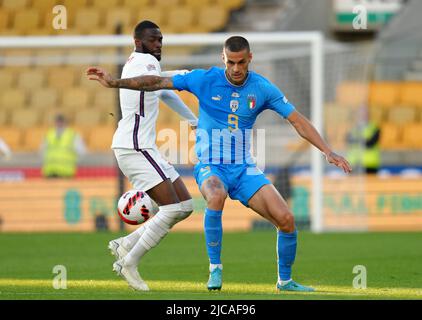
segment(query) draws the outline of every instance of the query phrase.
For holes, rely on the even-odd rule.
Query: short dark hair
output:
[[[249,53],[250,49],[250,48],[248,40],[246,38],[239,36],[232,36],[226,40],[224,44],[224,48],[227,49],[232,52],[238,52],[246,49]]]
[[[144,20],[137,24],[134,30],[134,37],[141,40],[144,30],[149,29],[159,29],[159,26],[153,22],[146,20]]]

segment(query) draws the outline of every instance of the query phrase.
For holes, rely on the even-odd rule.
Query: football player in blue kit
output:
[[[277,87],[264,77],[252,71],[248,67],[252,59],[249,43],[244,37],[234,36],[225,41],[222,56],[226,68],[213,67],[207,70],[197,69],[185,74],[171,77],[143,76],[125,79],[116,79],[103,69],[92,67],[87,70],[87,74],[91,80],[96,80],[108,88],[124,88],[145,91],[153,91],[163,89],[185,90],[194,94],[199,100],[199,118],[195,149],[199,162],[195,165],[194,174],[201,192],[207,202],[204,219],[205,236],[210,265],[210,276],[206,287],[210,290],[220,290],[222,286],[222,269],[221,254],[223,229],[222,224],[222,212],[227,195],[253,210],[272,223],[277,228],[277,240],[276,245],[278,268],[278,280],[275,288],[281,291],[298,291],[305,292],[314,291],[313,288],[299,284],[292,279],[292,265],[295,260],[297,244],[297,232],[292,212],[283,198],[256,165],[250,151],[250,132],[257,117],[261,112],[267,109],[273,110],[288,121],[296,130],[300,136],[308,141],[322,152],[328,162],[337,166],[347,173],[351,172],[351,167],[345,158],[333,152],[314,127],[304,116],[300,114]]]

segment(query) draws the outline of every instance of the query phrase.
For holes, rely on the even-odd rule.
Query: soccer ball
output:
[[[142,191],[138,190],[129,190],[121,196],[118,202],[118,213],[120,217],[125,223],[133,225],[138,225],[143,223],[149,219],[153,214],[153,204],[151,199],[148,194]]]

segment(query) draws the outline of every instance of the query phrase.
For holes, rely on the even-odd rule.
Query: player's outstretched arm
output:
[[[329,163],[333,164],[342,169],[345,173],[349,173],[353,170],[347,160],[338,154],[334,153],[315,128],[308,119],[301,114],[297,111],[294,111],[287,119],[297,131],[299,135],[308,141],[320,150],[325,155],[326,159]]]
[[[110,73],[105,70],[101,68],[95,67],[89,67],[86,72],[89,80],[94,80],[100,82],[104,86],[108,88],[120,88],[136,90],[145,91],[156,91],[162,89],[174,89],[172,79],[168,77],[164,77],[149,75],[136,77],[132,78],[122,79],[117,79],[113,77]]]

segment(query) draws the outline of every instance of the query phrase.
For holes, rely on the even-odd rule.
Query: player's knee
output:
[[[209,194],[208,194],[206,198],[207,202],[207,206],[216,210],[222,210],[225,200],[227,196],[226,192],[221,190],[216,190]]]
[[[277,228],[282,231],[284,232],[288,232],[289,233],[294,231],[295,229],[295,222],[293,214],[289,211],[287,212],[285,212],[277,218]]]

